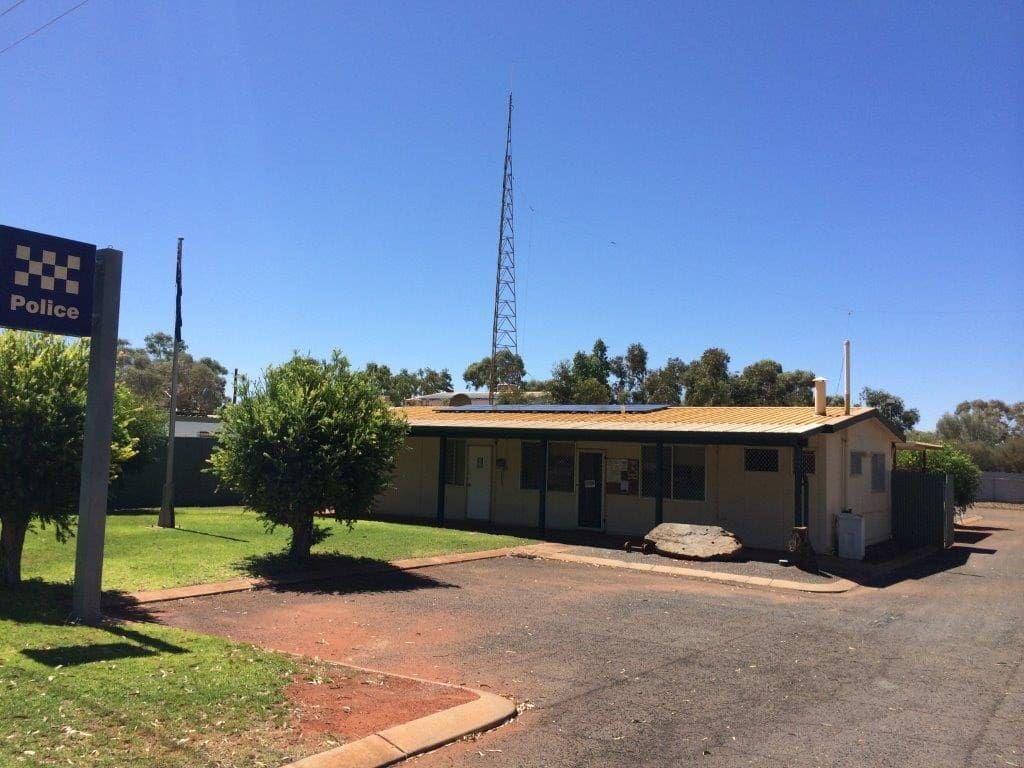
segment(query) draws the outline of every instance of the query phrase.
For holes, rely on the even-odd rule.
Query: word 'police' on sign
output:
[[[77,336],[89,336],[91,332],[96,246],[89,244],[0,225],[0,326]]]

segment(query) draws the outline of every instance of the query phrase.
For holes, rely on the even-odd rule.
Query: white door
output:
[[[488,446],[468,446],[467,451],[467,518],[481,520],[489,520],[490,516],[492,449]]]

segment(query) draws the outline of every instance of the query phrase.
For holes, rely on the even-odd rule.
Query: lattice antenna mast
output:
[[[493,405],[498,384],[498,354],[507,351],[514,355],[518,355],[516,303],[514,230],[513,182],[511,158],[512,96],[510,91],[508,102],[508,119],[499,229],[495,298],[492,332],[491,361],[489,377],[489,402]]]

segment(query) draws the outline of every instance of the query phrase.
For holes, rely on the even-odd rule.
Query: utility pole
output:
[[[170,390],[169,421],[166,472],[161,509],[158,521],[159,527],[175,528],[174,491],[174,450],[178,379],[178,361],[181,344],[181,308],[182,286],[182,259],[183,237],[179,237],[177,247],[176,286],[176,307]]]
[[[511,153],[512,95],[510,91],[508,101],[508,111],[506,145],[499,226],[498,250],[489,381],[489,403],[493,405],[495,400],[495,392],[498,387],[498,352],[510,352],[513,356],[518,354],[516,303],[514,231],[514,216]]]

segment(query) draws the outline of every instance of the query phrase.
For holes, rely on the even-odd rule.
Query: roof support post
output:
[[[439,439],[439,450],[438,471],[437,494],[436,519],[438,525],[443,527],[445,523],[445,502],[447,459],[447,437],[441,436]]]
[[[794,503],[794,527],[806,527],[807,523],[805,514],[806,508],[805,492],[806,480],[805,467],[802,459],[803,447],[799,444],[794,444],[793,449]]]
[[[664,462],[664,443],[660,441],[656,443],[656,469],[655,492],[655,524],[660,525],[663,521],[663,499],[664,491],[663,484]]]
[[[545,438],[541,440],[541,451],[542,463],[540,475],[540,479],[538,509],[538,528],[543,533],[546,529],[546,508],[548,453],[548,440]]]

